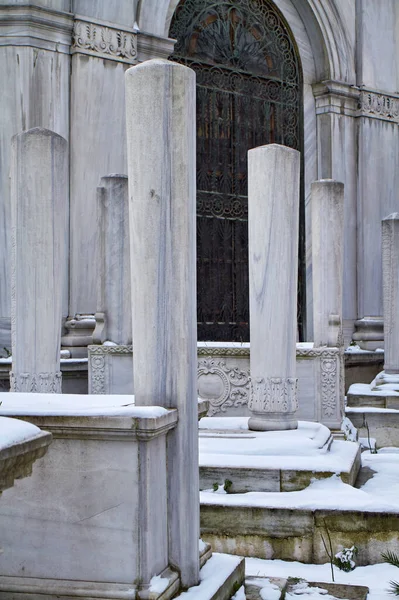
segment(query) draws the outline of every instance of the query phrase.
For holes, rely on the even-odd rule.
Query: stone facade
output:
[[[250,350],[249,345],[198,344],[197,383],[198,397],[209,402],[208,416],[251,416],[248,407],[250,391]],[[344,409],[342,388],[343,370],[343,359],[341,350],[337,348],[313,348],[312,344],[298,344],[296,351],[296,372],[298,380],[298,404],[297,419],[319,422],[335,430],[340,429]],[[128,394],[133,392],[132,356],[132,346],[89,346],[89,394]]]
[[[51,129],[69,141],[70,274],[67,312],[70,317],[94,314],[96,310],[96,274],[97,238],[92,216],[96,209],[96,189],[101,177],[109,173],[126,173],[126,136],[125,132],[123,78],[126,67],[152,57],[166,58],[175,44],[167,35],[178,0],[111,0],[36,0],[31,5],[9,2],[0,4],[0,61],[2,78],[9,82],[8,91],[2,98],[3,130],[0,145],[0,349],[10,349],[11,221],[9,194],[10,141],[13,135],[36,126]],[[396,164],[399,148],[398,126],[399,76],[396,61],[388,59],[398,55],[399,35],[399,6],[395,0],[385,0],[383,5],[372,0],[273,0],[287,21],[298,48],[303,74],[304,134],[304,182],[307,211],[310,205],[310,184],[317,179],[332,178],[345,184],[343,319],[345,341],[350,339],[357,320],[358,340],[367,339],[367,319],[382,317],[381,233],[380,220],[396,209],[396,191],[399,185],[399,173]],[[308,339],[312,339],[312,307],[311,220],[307,217]]]

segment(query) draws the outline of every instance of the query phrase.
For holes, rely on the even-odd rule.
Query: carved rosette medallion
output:
[[[48,373],[40,373],[36,374],[26,373],[15,373],[11,370],[10,375],[10,392],[17,392],[40,393],[62,393],[62,372]]]
[[[251,411],[257,413],[289,413],[294,412],[298,409],[297,392],[297,384],[298,380],[296,378],[264,377],[252,377],[250,383],[250,396],[248,406]]]
[[[212,358],[198,360],[198,393],[201,398],[209,400],[210,404],[208,416],[212,416],[220,412],[224,412],[231,407],[239,407],[248,403],[249,389],[249,372],[235,367],[229,367],[224,360],[219,360]],[[209,391],[206,387],[210,385]]]

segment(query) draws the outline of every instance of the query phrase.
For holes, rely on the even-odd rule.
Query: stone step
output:
[[[297,431],[256,432],[247,430],[247,419],[233,418],[217,419],[218,423],[226,426],[224,430],[208,429],[204,427],[211,427],[213,418],[200,421],[200,490],[215,489],[220,485],[229,493],[262,492],[289,492],[305,489],[313,479],[324,479],[338,473],[343,482],[354,485],[360,466],[360,447],[352,442],[333,441],[330,431],[323,425],[300,421]],[[242,429],[227,429],[239,425]]]
[[[365,437],[369,436],[375,439],[377,448],[386,447],[399,447],[399,410],[391,408],[381,408],[366,406],[347,407],[345,411],[346,415],[357,429],[360,437]]]
[[[368,407],[394,409],[399,409],[399,392],[389,388],[387,385],[373,388],[370,384],[353,384],[349,389],[347,395],[347,407]]]
[[[201,503],[201,538],[211,544],[215,552],[228,552],[239,556],[298,561],[309,564],[323,564],[329,561],[323,542],[322,537],[326,538],[326,524],[330,535],[334,553],[345,547],[356,545],[359,551],[356,561],[358,565],[382,563],[381,553],[390,550],[396,553],[399,534],[399,520],[396,512],[354,510],[274,508],[258,506],[248,497],[247,505],[230,505],[222,500],[227,496],[221,496],[217,504],[209,504]]]
[[[188,592],[183,592],[174,599],[177,600],[186,600],[187,597],[191,600],[229,600],[238,590],[243,585],[245,576],[245,561],[240,557],[223,554],[214,553],[212,556],[201,569],[200,574],[200,584],[189,589]]]

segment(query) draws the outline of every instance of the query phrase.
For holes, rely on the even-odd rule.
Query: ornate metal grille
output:
[[[249,341],[248,258],[247,195],[247,150],[268,143],[281,143],[301,151],[301,67],[288,27],[270,0],[181,0],[176,10],[171,24],[170,37],[178,39],[171,59],[185,64],[195,70],[197,78],[197,277],[198,339],[218,341]],[[299,272],[299,328],[301,333],[303,324],[301,308],[304,304],[303,260]],[[300,255],[304,240],[304,219],[301,218]]]

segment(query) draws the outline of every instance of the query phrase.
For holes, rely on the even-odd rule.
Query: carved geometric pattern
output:
[[[255,377],[251,379],[250,390],[250,398],[248,406],[250,410],[259,413],[264,413],[268,412],[279,413],[293,412],[298,409],[297,392],[297,378],[292,378],[270,377],[266,378],[260,377]]]
[[[11,370],[10,375],[10,392],[17,392],[40,393],[62,393],[62,376],[61,372],[51,372],[34,374],[28,373],[15,373]]]
[[[73,32],[73,42],[71,48],[72,53],[79,52],[131,64],[137,63],[137,35],[131,31],[119,29],[82,20],[75,20]]]
[[[382,94],[370,91],[361,91],[359,99],[359,110],[366,115],[393,121],[399,123],[399,97]]]
[[[236,367],[228,367],[224,360],[216,360],[212,358],[198,360],[198,376],[199,388],[201,388],[201,378],[205,378],[210,375],[218,377],[222,386],[222,391],[217,398],[210,398],[210,406],[208,412],[208,416],[213,416],[220,412],[226,412],[227,408],[232,407],[239,407],[248,403],[249,389],[249,374],[247,370],[241,370]]]

